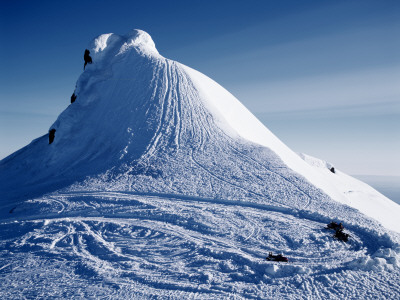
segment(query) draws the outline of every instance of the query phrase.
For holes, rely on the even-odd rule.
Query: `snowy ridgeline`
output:
[[[50,146],[47,134],[0,162],[1,209],[0,238],[0,295],[4,298],[88,297],[206,299],[227,298],[300,299],[400,298],[400,235],[388,229],[400,231],[398,206],[365,184],[340,172],[321,160],[293,153],[228,92],[203,74],[161,56],[147,33],[135,30],[124,36],[109,34],[98,37],[88,46],[94,64],[88,64],[76,85],[74,102],[59,117],[50,129],[56,129],[54,140]],[[343,223],[350,239],[347,243],[334,238],[334,231],[324,228],[332,219]],[[267,252],[284,253],[290,263],[266,261]]]

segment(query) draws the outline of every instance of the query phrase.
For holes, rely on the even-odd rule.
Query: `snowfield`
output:
[[[93,62],[78,79],[75,91],[77,98],[58,118],[50,128],[56,129],[54,142],[49,146],[46,134],[0,162],[0,294],[2,299],[47,298],[147,299],[151,298],[176,299],[400,299],[400,207],[365,184],[339,171],[331,173],[329,164],[306,155],[296,155],[263,125],[231,94],[203,74],[160,56],[150,35],[135,29],[126,35],[106,34],[95,38],[89,46]],[[350,238],[348,243],[337,240],[325,226],[332,220],[343,223]],[[282,253],[289,258],[289,263],[266,261],[267,252]]]

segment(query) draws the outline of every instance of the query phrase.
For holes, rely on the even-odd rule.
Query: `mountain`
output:
[[[368,186],[335,169],[333,174],[330,164],[306,155],[298,155],[289,149],[247,110],[234,96],[208,77],[182,64],[162,57],[148,33],[134,29],[126,35],[104,34],[94,39],[88,46],[93,63],[86,66],[75,87],[76,100],[58,118],[50,128],[55,130],[55,139],[50,145],[47,133],[0,162],[1,219],[0,230],[0,275],[3,281],[0,292],[3,297],[82,297],[189,298],[298,298],[304,297],[327,298],[398,297],[400,293],[399,206]],[[332,232],[323,228],[332,220],[342,222],[350,236],[348,243],[335,240]],[[285,252],[292,263],[286,264],[265,261],[267,252]]]

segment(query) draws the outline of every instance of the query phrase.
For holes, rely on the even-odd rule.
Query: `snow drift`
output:
[[[306,297],[315,288],[325,297],[331,297],[332,286],[343,285],[343,297],[351,297],[349,286],[340,283],[340,279],[353,277],[355,284],[364,280],[373,288],[378,281],[369,279],[368,271],[384,270],[379,276],[388,281],[376,296],[397,296],[400,292],[390,290],[390,281],[400,274],[398,264],[398,235],[381,226],[400,232],[400,225],[396,218],[400,211],[398,206],[367,186],[340,172],[332,174],[324,163],[305,155],[301,157],[290,150],[248,111],[234,96],[208,77],[186,66],[162,57],[148,34],[137,29],[125,35],[105,34],[94,39],[89,46],[93,61],[78,79],[74,92],[77,98],[58,118],[50,128],[56,130],[54,142],[49,145],[46,134],[0,162],[0,175],[2,231],[0,250],[5,261],[14,253],[11,264],[0,267],[0,273],[5,281],[3,295],[12,292],[11,285],[36,272],[46,272],[45,283],[53,282],[51,278],[57,278],[58,285],[65,285],[63,276],[70,273],[69,281],[78,286],[94,283],[99,278],[108,284],[96,287],[95,295],[185,298],[199,295],[203,298],[225,298],[232,294],[253,297],[272,297],[279,292],[293,299],[300,294]],[[322,227],[332,219],[344,222],[351,237],[350,245],[337,242]],[[263,261],[263,255],[269,251],[283,251],[288,253],[295,265],[279,266]],[[85,297],[90,292],[85,287],[80,295],[68,285],[65,292],[48,296],[72,295]],[[42,296],[37,289],[27,289],[26,297]],[[27,266],[22,274],[11,271],[22,265]],[[352,297],[361,297],[370,293],[360,290]],[[280,288],[284,286],[288,289],[284,294]],[[60,270],[60,278],[53,270]]]

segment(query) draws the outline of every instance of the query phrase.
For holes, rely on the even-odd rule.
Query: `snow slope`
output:
[[[345,195],[345,198],[334,198],[334,199],[357,209],[363,213],[374,218],[387,228],[395,231],[400,232],[400,222],[399,218],[400,214],[400,206],[377,191],[367,184],[336,169],[334,174],[328,170],[333,167],[333,165],[324,161],[305,154],[300,154],[301,158],[312,166],[319,172],[321,177],[329,178],[329,180],[341,193]]]
[[[125,35],[107,34],[95,38],[89,46],[93,62],[79,78],[75,87],[76,101],[67,108],[50,128],[56,129],[55,140],[50,146],[46,134],[0,162],[0,273],[2,298],[90,297],[135,298],[274,298],[296,299],[303,298],[399,298],[400,257],[399,234],[386,229],[399,230],[399,225],[389,211],[399,208],[391,206],[378,212],[370,210],[362,211],[360,202],[346,192],[356,184],[354,180],[337,172],[337,178],[312,164],[318,160],[303,156],[304,160],[288,148],[266,128],[231,94],[203,74],[160,56],[149,34],[139,30],[134,30]],[[348,244],[335,240],[324,227],[331,219],[343,222],[351,238]],[[377,208],[384,199],[377,191],[371,199],[369,188],[358,184],[358,192]],[[265,261],[268,251],[285,253],[293,263],[283,264]],[[388,218],[390,222],[385,223],[379,218]]]

